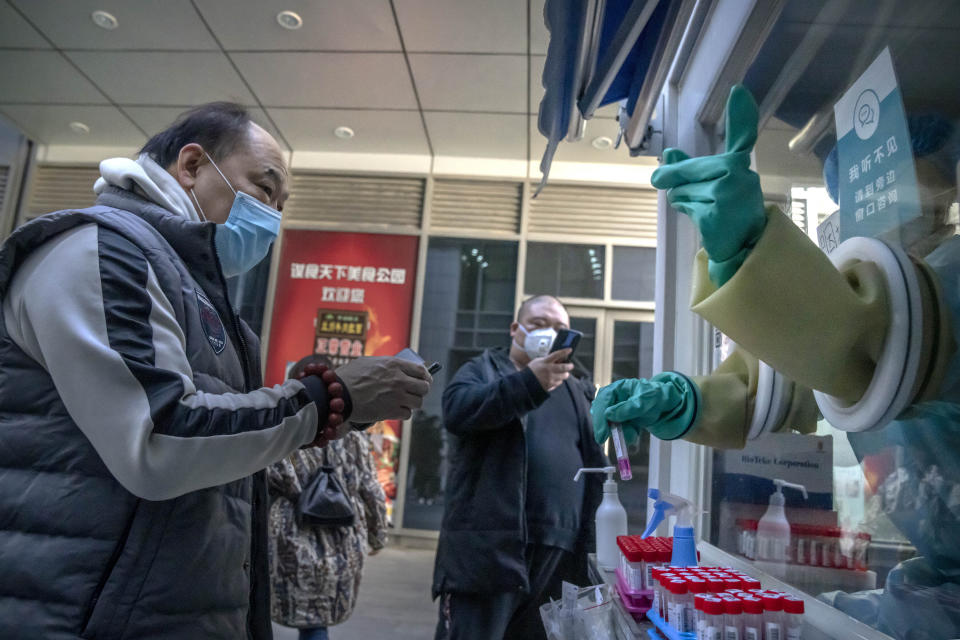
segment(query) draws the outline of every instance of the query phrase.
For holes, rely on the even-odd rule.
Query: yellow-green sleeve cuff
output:
[[[886,292],[880,272],[873,263],[860,263],[845,273],[839,272],[822,252],[778,209],[770,207],[763,235],[736,273],[721,287],[716,287],[709,278],[707,254],[702,250],[696,255],[691,308],[749,352],[800,384],[851,401],[859,399],[872,378],[878,344],[882,343],[888,321]]]
[[[713,374],[692,378],[700,390],[701,406],[697,422],[683,437],[687,441],[723,449],[739,449],[745,447],[749,419],[752,414],[758,379],[758,360],[741,349],[735,349],[733,353],[717,367]]]

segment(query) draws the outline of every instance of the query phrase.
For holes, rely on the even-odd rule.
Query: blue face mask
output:
[[[211,163],[234,193],[235,198],[227,219],[223,224],[217,225],[215,233],[215,243],[222,270],[225,276],[230,277],[242,274],[250,270],[266,256],[279,231],[281,220],[281,213],[246,193],[236,191],[213,160],[208,156]],[[201,216],[206,219],[192,189],[190,190]]]

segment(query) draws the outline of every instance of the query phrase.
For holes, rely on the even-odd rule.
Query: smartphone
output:
[[[583,335],[582,332],[571,329],[562,329],[559,330],[551,348],[551,353],[564,349],[571,349],[571,358]]]
[[[426,364],[422,357],[410,348],[406,348],[395,355],[395,357],[413,362],[425,366],[430,374],[432,375],[440,370],[442,366],[439,362],[435,362],[429,365]]]

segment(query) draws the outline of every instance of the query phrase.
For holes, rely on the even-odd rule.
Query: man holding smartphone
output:
[[[593,385],[571,377],[570,348],[550,352],[558,332],[569,330],[569,315],[560,301],[551,295],[537,295],[523,302],[510,329],[511,347],[490,349],[460,368],[442,396],[444,423],[452,443],[442,523],[432,593],[441,600],[436,640],[465,640],[531,639],[545,637],[538,609],[550,596],[559,597],[562,580],[586,584],[586,555],[594,545],[593,516],[602,496],[600,480],[574,484],[573,477],[579,467],[605,466],[606,459],[593,438],[589,411]]]

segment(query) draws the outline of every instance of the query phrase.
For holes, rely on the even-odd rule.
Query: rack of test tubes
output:
[[[791,544],[786,550],[786,558],[775,558],[775,560],[797,565],[861,571],[868,571],[868,550],[871,543],[871,535],[865,532],[851,531],[839,527],[799,524],[791,523]],[[757,528],[758,520],[738,519],[736,523],[737,529],[737,549],[740,554],[752,560],[767,559],[763,549],[758,548]]]
[[[635,617],[642,617],[652,606],[654,593],[653,588],[653,570],[669,566],[672,552],[672,538],[664,537],[656,537],[642,538],[638,536],[619,536],[616,541],[620,551],[619,563],[616,570],[617,584],[617,591],[626,610]]]
[[[802,640],[804,601],[782,592],[763,588],[761,581],[740,571],[718,567],[671,567],[672,538],[619,536],[616,541],[620,551],[616,589],[624,609],[638,620],[645,616],[656,626],[649,631],[650,638],[676,640]]]
[[[698,567],[676,568],[665,567],[654,570],[654,604],[646,614],[658,631],[650,630],[650,638],[667,638],[671,640],[802,640],[804,600],[782,592],[763,588],[760,581],[742,572],[718,567]]]

